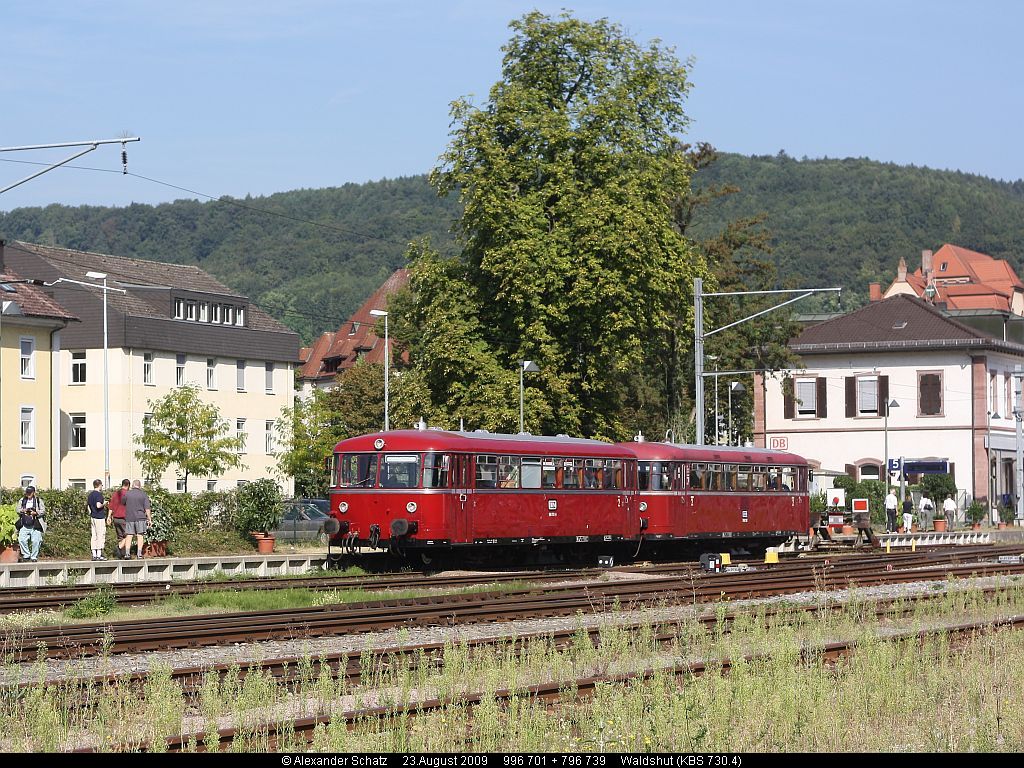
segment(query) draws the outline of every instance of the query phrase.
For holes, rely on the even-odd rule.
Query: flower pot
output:
[[[947,521],[944,519],[935,519],[933,522],[934,530],[937,532],[942,532],[946,531],[947,527]]]
[[[149,542],[144,545],[144,557],[148,558],[157,557],[163,557],[167,555],[167,541],[152,541],[154,542]]]
[[[852,535],[856,532],[852,525],[846,525],[844,524],[842,528],[842,535]]]
[[[903,526],[899,526],[896,533],[901,534],[905,533],[905,529]]]
[[[258,553],[263,554],[269,554],[273,553],[275,542],[276,541],[274,537],[267,535],[262,535],[257,540]]]
[[[19,559],[19,547],[12,545],[3,545],[0,549],[0,563],[18,563]]]
[[[1000,521],[998,524],[998,530],[1005,530],[1007,527],[1007,523]]]
[[[912,523],[911,532],[917,532],[919,531],[919,527],[917,522],[913,522],[915,523]]]
[[[981,523],[979,522],[974,522],[976,523],[972,523],[971,527],[972,531],[977,531],[981,530]]]

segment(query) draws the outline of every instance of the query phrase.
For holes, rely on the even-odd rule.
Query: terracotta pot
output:
[[[911,532],[918,532],[919,528],[918,523],[914,522],[913,524],[912,522]]]
[[[981,523],[979,522],[974,522],[976,523],[972,523],[971,528],[973,531],[977,531],[981,530]]]
[[[899,526],[897,530],[898,535],[899,534],[901,534],[905,533],[905,530],[903,526]]]
[[[15,546],[5,545],[0,548],[0,563],[17,563],[19,560],[19,547]]]
[[[163,557],[167,555],[167,541],[154,541],[145,544],[144,549],[144,557],[150,558],[155,557]]]
[[[998,526],[998,530],[1005,530],[1007,527],[1007,523],[999,521]]]
[[[937,532],[943,532],[947,530],[947,521],[944,519],[935,519],[933,522],[934,530]]]
[[[264,535],[257,539],[258,552],[261,554],[269,554],[273,553],[275,542],[276,541],[274,537]]]
[[[842,528],[842,535],[852,535],[856,532],[852,525],[846,525],[844,524]]]

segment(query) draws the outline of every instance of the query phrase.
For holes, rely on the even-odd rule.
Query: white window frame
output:
[[[31,475],[22,475],[20,479],[20,487],[24,489],[30,486],[36,486],[36,481],[35,476]]]
[[[207,358],[206,381],[208,391],[209,390],[217,390],[217,378],[216,374],[217,368],[217,362],[216,358]]]
[[[227,325],[234,325],[234,309],[233,305],[223,305],[223,309],[224,313],[223,323]]]
[[[235,325],[241,327],[245,325],[245,307],[241,306],[237,306],[235,312]]]
[[[69,437],[69,450],[84,450],[88,447],[87,442],[88,437],[87,428],[87,417],[85,413],[71,413],[69,415],[71,426]],[[80,443],[76,444],[76,431],[80,433],[82,439]],[[81,427],[77,431],[76,427]],[[80,419],[80,422],[75,420]]]
[[[185,479],[181,477],[176,477],[176,492],[181,493],[185,491],[186,487],[186,483]]]
[[[35,337],[20,337],[19,342],[20,364],[20,377],[23,379],[35,379],[35,370],[34,366],[35,358]],[[27,355],[25,352],[25,346],[27,342],[29,350]]]
[[[793,378],[794,396],[794,419],[810,419],[817,418],[817,405],[816,401],[817,391],[817,377]],[[800,396],[801,385],[809,386],[811,395],[809,400],[810,405]]]
[[[198,318],[199,322],[208,322],[209,318],[209,302],[200,302],[198,305],[199,308],[198,313],[199,311]]]
[[[221,305],[218,303],[213,303],[211,307],[211,322],[217,324],[221,323],[222,313]]]
[[[24,449],[33,449],[36,447],[35,442],[36,435],[35,424],[35,406],[21,405],[19,413],[19,439],[20,447]],[[24,419],[28,413],[28,420]]]
[[[274,394],[274,378],[275,364],[272,362],[265,362],[265,390],[266,394]]]
[[[275,432],[276,422],[273,420],[265,420],[265,453],[268,455],[274,455],[276,447],[275,442]]]
[[[879,376],[875,375],[856,376],[856,411],[858,417],[876,417],[880,415],[879,388]],[[862,384],[867,384],[870,382],[874,382],[874,410],[864,410],[862,398],[868,396],[867,392],[862,391]]]
[[[208,479],[206,485],[206,491],[211,492],[216,491],[217,480],[213,479]]]
[[[71,372],[69,386],[80,386],[87,383],[87,355],[86,351],[71,351]]]
[[[246,392],[246,383],[245,379],[246,369],[246,360],[240,360],[236,360],[236,392]]]
[[[185,300],[182,298],[174,298],[174,310],[173,315],[174,319],[185,319]]]
[[[85,478],[79,478],[77,479],[69,479],[68,484],[69,489],[81,490],[86,490],[87,484]]]
[[[185,385],[187,382],[186,373],[187,355],[178,353],[176,356],[175,378],[176,386],[180,387]]]
[[[236,438],[241,438],[241,443],[237,450],[238,454],[245,454],[247,446],[246,421],[248,421],[244,418],[236,418]]]
[[[143,352],[143,384],[147,386],[155,386],[153,373],[154,359],[154,352]]]

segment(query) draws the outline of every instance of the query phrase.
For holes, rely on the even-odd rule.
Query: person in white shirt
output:
[[[896,532],[897,526],[896,520],[897,510],[899,503],[895,492],[895,488],[890,488],[889,492],[884,501],[884,505],[886,516],[887,533],[892,533]]]
[[[951,530],[956,521],[957,509],[957,503],[952,499],[952,494],[948,494],[943,504],[943,511],[948,522],[947,524]]]
[[[934,505],[925,492],[923,492],[919,503],[919,517],[921,530],[926,531],[930,530],[932,525],[932,518],[934,509]]]

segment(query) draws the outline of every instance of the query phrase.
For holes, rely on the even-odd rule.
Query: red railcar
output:
[[[807,531],[810,521],[808,486],[808,463],[802,458],[790,453],[752,448],[635,442],[622,445],[638,457],[638,511],[645,524],[645,537],[654,541],[680,539],[745,539],[768,544],[782,541]]]
[[[791,454],[753,449],[686,446],[642,442],[615,445],[594,440],[427,429],[370,434],[342,441],[334,449],[330,511],[342,528],[334,540],[352,548],[357,545],[388,546],[399,551],[523,545],[593,546],[640,545],[645,541],[724,539],[776,543],[808,529],[807,462]]]
[[[594,440],[469,432],[451,432],[429,429],[378,433],[345,440],[335,446],[330,509],[342,526],[337,538],[348,544],[390,545],[401,549],[551,543],[619,542],[636,537],[639,529],[635,504],[636,457],[626,448]]]

